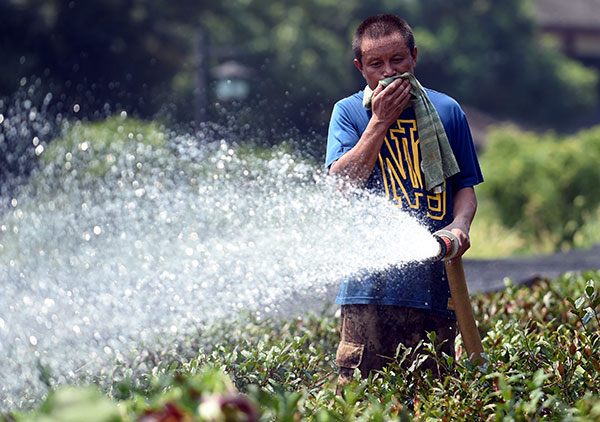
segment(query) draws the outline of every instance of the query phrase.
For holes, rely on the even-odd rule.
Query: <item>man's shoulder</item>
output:
[[[445,109],[456,109],[461,110],[459,103],[453,98],[446,94],[429,88],[425,88],[426,91],[431,101],[436,108],[437,111],[438,108]]]
[[[445,126],[450,127],[449,124],[459,124],[465,120],[465,114],[458,102],[453,98],[446,94],[430,89],[426,88],[426,91],[433,105]]]
[[[346,109],[353,110],[351,109],[356,109],[360,110],[361,108],[364,109],[363,104],[362,105],[363,99],[364,91],[361,90],[353,94],[338,101],[334,106],[339,107]]]
[[[367,110],[363,105],[363,91],[360,91],[340,100],[335,104],[332,115],[332,121],[346,122],[347,124],[351,124],[356,127],[357,130],[364,130],[370,118],[370,110]]]

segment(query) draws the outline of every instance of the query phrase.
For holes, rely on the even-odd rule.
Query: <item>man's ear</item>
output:
[[[362,66],[360,62],[356,59],[354,59],[354,64],[361,73],[362,75],[363,71]]]

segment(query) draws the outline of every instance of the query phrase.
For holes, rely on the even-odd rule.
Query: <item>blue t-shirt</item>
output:
[[[366,189],[384,194],[400,208],[414,216],[433,233],[453,222],[453,195],[460,189],[477,185],[483,180],[470,130],[464,113],[457,102],[449,96],[426,88],[428,95],[439,115],[461,171],[447,180],[447,188],[443,193],[433,194],[425,189],[421,165],[417,124],[413,108],[406,108],[393,125],[388,129],[374,169],[365,185]],[[454,317],[454,312],[448,310],[449,289],[443,262],[425,262],[409,264],[380,271],[366,271],[346,277],[342,280],[336,303],[341,305],[352,304],[373,304],[403,306],[427,309],[440,316]],[[356,145],[368,124],[373,112],[362,107],[363,90],[336,103],[333,110],[329,128],[326,161],[327,168]]]

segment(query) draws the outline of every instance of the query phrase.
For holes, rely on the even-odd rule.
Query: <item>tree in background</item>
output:
[[[442,0],[428,0],[415,3],[417,19],[416,37],[421,47],[417,71],[426,84],[440,89],[460,99],[461,103],[469,104],[495,115],[544,126],[553,126],[560,130],[577,120],[596,106],[597,98],[597,73],[574,61],[568,59],[552,47],[542,44],[534,18],[532,1],[508,0],[500,2],[489,0],[460,0],[449,2]]]
[[[490,135],[488,144],[481,158],[481,165],[485,168],[486,182],[481,185],[480,191],[483,197],[493,200],[494,211],[507,229],[516,229],[528,240],[528,244],[549,250],[568,249],[573,247],[581,240],[585,226],[599,215],[600,191],[596,185],[600,177],[600,126],[583,130],[574,135],[559,135],[554,132],[539,134],[518,130],[512,127],[496,128]]]
[[[10,94],[23,77],[40,77],[48,90],[52,91],[57,102],[64,102],[62,109],[67,109],[78,103],[81,115],[92,116],[108,102],[112,108],[123,107],[147,116],[157,111],[157,106],[172,99],[172,82],[176,74],[186,67],[190,55],[189,28],[193,27],[194,15],[186,12],[197,8],[197,2],[182,0],[172,7],[166,1],[112,0],[67,1],[59,0],[10,0],[0,6],[0,12],[7,25],[0,28],[0,51],[5,59],[0,78],[0,95]]]
[[[175,7],[165,1],[113,0],[7,0],[0,3],[0,58],[0,198],[5,199],[10,195],[11,188],[29,173],[44,145],[57,135],[61,118],[72,116],[84,119],[100,119],[123,109],[143,117],[151,117],[177,100],[173,90],[173,82],[181,71],[190,68],[191,52],[190,34],[197,22],[197,15],[187,12],[203,8],[196,1],[180,0]]]
[[[198,94],[197,65],[201,58],[211,67],[232,58],[252,71],[251,94],[236,112],[235,116],[262,127],[274,124],[299,127],[305,134],[324,133],[331,108],[336,100],[360,89],[364,82],[353,66],[350,45],[352,31],[363,18],[376,13],[391,12],[406,17],[415,29],[419,49],[418,76],[428,86],[450,93],[462,102],[495,114],[541,125],[553,125],[574,120],[595,106],[597,74],[539,44],[530,1],[512,0],[501,2],[482,0],[373,1],[291,0],[225,0],[221,2],[114,0],[9,0],[0,4],[4,24],[0,28],[0,50],[3,60],[0,76],[0,97],[9,95],[17,89],[24,76],[37,75],[46,89],[54,93],[54,106],[63,113],[72,113],[76,103],[81,117],[104,117],[106,103],[111,110],[122,108],[146,118],[174,107],[176,118],[183,121],[193,119],[194,96]],[[201,28],[207,36],[206,57],[198,57],[197,36]],[[208,103],[215,104],[215,96],[209,96]]]

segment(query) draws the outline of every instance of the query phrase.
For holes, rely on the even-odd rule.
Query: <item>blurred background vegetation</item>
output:
[[[481,189],[483,213],[498,222],[498,233],[507,228],[518,232],[508,249],[526,251],[533,242],[546,250],[589,244],[591,235],[583,235],[591,220],[598,221],[597,169],[599,131],[574,136],[583,125],[598,122],[598,63],[568,57],[556,38],[543,33],[538,17],[540,5],[557,3],[549,0],[453,0],[376,0],[372,2],[320,0],[223,0],[219,2],[180,0],[7,0],[0,2],[0,176],[0,196],[9,196],[11,182],[28,173],[38,160],[36,149],[58,137],[60,119],[103,120],[123,110],[130,116],[158,121],[171,127],[198,127],[203,122],[222,122],[270,145],[292,137],[301,144],[302,152],[322,162],[329,114],[335,101],[362,88],[364,82],[352,63],[350,42],[353,29],[368,15],[389,12],[405,17],[413,27],[419,49],[417,75],[425,86],[448,93],[464,106],[497,122],[510,121],[524,129],[499,130],[484,138],[492,145],[487,152],[483,140],[476,136],[488,186]],[[485,223],[486,231],[497,226]]]
[[[362,19],[375,13],[392,12],[405,17],[414,27],[419,48],[418,75],[425,85],[449,93],[461,102],[498,116],[509,117],[541,125],[555,125],[559,115],[562,122],[573,122],[596,106],[597,98],[597,72],[565,57],[541,38],[532,1],[508,0],[500,3],[487,0],[423,1],[405,0],[364,2],[349,0],[342,3],[326,0],[272,2],[264,0],[225,0],[221,2],[116,0],[7,0],[0,4],[4,24],[0,28],[2,67],[0,74],[0,95],[9,95],[27,83],[25,78],[40,78],[45,92],[53,92],[55,100],[68,113],[75,103],[79,105],[78,115],[94,118],[103,112],[105,104],[148,118],[169,108],[176,120],[189,121],[198,117],[217,118],[215,102],[228,103],[233,99],[252,107],[252,120],[284,121],[304,130],[324,130],[333,101],[359,89],[364,82],[353,66],[350,42],[352,32]],[[236,90],[235,79],[243,79],[250,86]],[[221,83],[229,81],[229,92]]]

